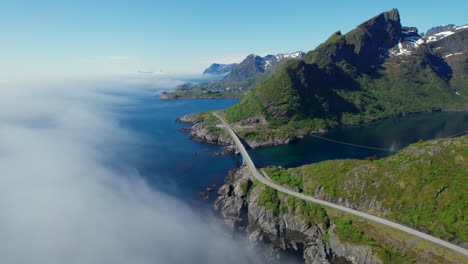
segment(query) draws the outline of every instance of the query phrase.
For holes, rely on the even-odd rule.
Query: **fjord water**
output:
[[[435,112],[431,113],[412,114],[402,117],[394,117],[357,125],[350,125],[338,127],[319,135],[321,138],[310,136],[292,144],[260,149],[251,151],[255,162],[261,166],[272,165],[278,165],[288,167],[293,167],[325,160],[354,158],[359,159],[372,156],[383,157],[391,155],[396,151],[420,140],[426,140],[443,137],[449,137],[464,131],[468,130],[468,112]],[[363,146],[361,147],[347,145],[343,143],[348,143]],[[382,149],[377,151],[374,147]],[[338,141],[342,143],[334,142],[329,140]]]
[[[188,201],[200,201],[198,193],[214,184],[218,186],[223,183],[228,171],[239,166],[242,162],[241,158],[233,155],[223,156],[213,156],[214,153],[222,150],[220,146],[197,142],[188,138],[188,133],[176,130],[186,125],[175,123],[176,118],[186,114],[217,109],[223,109],[238,102],[234,99],[213,99],[162,101],[148,94],[132,95],[132,103],[114,109],[118,114],[122,126],[139,135],[141,142],[120,154],[125,163],[136,169],[152,187]],[[374,147],[397,150],[421,139],[428,139],[449,136],[468,129],[468,112],[442,112],[440,113],[417,114],[404,117],[396,117],[359,125],[342,126],[320,135],[327,138]],[[382,157],[392,154],[392,152],[367,149],[344,145],[312,137],[307,137],[293,144],[250,150],[255,162],[261,166],[271,164],[291,167],[330,159],[353,158],[362,158],[375,155]]]
[[[178,118],[186,114],[217,109],[223,109],[237,102],[235,99],[203,100],[189,100],[163,101],[152,95],[146,93],[132,96],[132,103],[118,106],[114,111],[118,114],[121,126],[137,134],[141,140],[129,150],[119,154],[126,165],[136,169],[151,186],[159,190],[186,200],[199,200],[198,193],[214,184],[219,185],[223,182],[228,171],[239,165],[238,159],[233,156],[213,156],[214,152],[223,151],[220,146],[207,144],[194,141],[188,138],[188,133],[177,131],[180,127],[187,127],[174,121]]]

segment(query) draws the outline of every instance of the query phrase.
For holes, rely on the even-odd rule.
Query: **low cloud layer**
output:
[[[121,128],[107,106],[126,103],[124,99],[114,97],[105,92],[93,86],[91,82],[77,82],[73,86],[66,82],[51,84],[43,83],[15,84],[0,84],[0,262],[5,264],[22,263],[72,264],[133,263],[258,263],[254,253],[248,250],[247,245],[223,231],[218,219],[207,212],[196,212],[184,203],[150,188],[134,169],[123,164],[117,168],[108,165],[115,161],[114,148],[132,144],[139,140],[138,136]],[[170,81],[152,81],[150,86],[170,86]],[[124,81],[122,85],[110,85],[120,92],[124,92],[127,85]]]

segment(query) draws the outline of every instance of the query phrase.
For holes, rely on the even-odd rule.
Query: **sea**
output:
[[[137,135],[141,139],[130,151],[126,149],[118,154],[121,161],[134,168],[153,188],[198,206],[212,207],[211,201],[203,201],[199,193],[210,187],[219,187],[224,181],[229,171],[243,164],[241,157],[235,155],[215,156],[216,152],[222,151],[221,146],[191,140],[188,133],[177,130],[188,126],[175,122],[177,118],[186,114],[218,109],[224,109],[236,103],[238,99],[208,99],[163,101],[150,92],[140,93],[122,95],[133,99],[128,103],[111,109],[118,117],[119,125]],[[333,159],[361,159],[372,156],[383,157],[390,155],[414,142],[456,135],[468,129],[468,112],[436,112],[434,113],[412,114],[400,117],[393,117],[373,122],[356,125],[348,125],[335,128],[325,133],[306,137],[291,144],[249,150],[254,162],[259,166],[276,165],[291,167]],[[215,198],[215,192],[212,192],[211,199]]]

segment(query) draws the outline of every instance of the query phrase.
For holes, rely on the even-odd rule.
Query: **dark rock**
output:
[[[176,123],[177,122],[193,126],[195,124],[201,121],[201,119],[196,116],[198,115],[194,114],[188,114],[176,119]]]
[[[433,27],[426,31],[425,37],[430,36],[438,33],[444,31],[451,29],[456,26],[453,24],[449,24],[445,25]]]
[[[231,154],[234,154],[235,152],[235,150],[230,148],[224,150],[223,151],[214,153],[213,156],[223,156]]]
[[[319,225],[312,225],[306,224],[296,217],[290,214],[276,215],[264,207],[258,205],[259,194],[253,191],[247,194],[242,190],[241,185],[246,181],[250,181],[249,177],[250,173],[243,167],[230,173],[226,184],[221,187],[218,192],[220,196],[216,200],[214,204],[215,210],[221,213],[227,225],[236,230],[244,230],[248,232],[250,241],[256,245],[264,245],[266,248],[265,252],[267,261],[274,263],[280,263],[284,257],[284,252],[295,252],[295,254],[300,254],[306,263],[338,263],[337,260],[341,263],[381,263],[377,256],[373,256],[371,248],[363,246],[356,246],[340,242],[336,235],[331,234],[330,242],[326,243],[323,239],[323,235],[327,233],[326,227]]]

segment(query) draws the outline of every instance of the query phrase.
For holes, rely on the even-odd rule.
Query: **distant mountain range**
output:
[[[276,71],[282,63],[289,59],[295,59],[304,57],[306,53],[299,51],[291,53],[283,53],[275,55],[260,56],[258,55],[252,54],[246,57],[241,63],[227,64],[220,64],[214,63],[202,73],[204,74],[221,75],[225,75],[220,83],[225,87],[240,87],[247,88],[258,83],[258,80],[262,80],[270,74]]]
[[[204,70],[203,74],[206,75],[206,74],[217,75],[221,75],[226,74],[232,71],[232,69],[233,69],[239,65],[238,63],[226,64],[221,64],[215,63],[211,65],[211,66]]]
[[[368,20],[344,35],[339,30],[333,34],[323,43],[300,59],[288,60],[258,85],[237,104],[223,111],[230,123],[239,122],[239,129],[256,130],[248,133],[250,138],[263,140],[268,137],[284,136],[306,133],[343,123],[361,122],[410,112],[431,111],[439,109],[468,109],[468,25],[460,26],[449,25],[433,28],[424,36],[419,35],[416,27],[402,27],[398,10],[393,9]],[[249,56],[247,72],[260,71],[262,63],[257,57]],[[242,63],[225,77],[225,81],[237,81],[238,76],[246,78],[248,74],[239,74]],[[257,120],[262,120],[263,125],[259,129]]]
[[[448,24],[444,25],[433,27],[426,31],[426,33],[421,33],[421,37],[426,36],[432,35],[437,33],[451,29],[455,27],[455,25],[453,24]]]
[[[243,82],[250,78],[259,73],[264,73],[270,71],[274,71],[276,65],[288,59],[299,58],[304,57],[305,53],[300,51],[296,52],[283,54],[272,55],[268,55],[263,57],[253,54],[248,56],[222,80],[229,83],[236,82]]]

